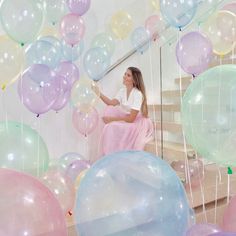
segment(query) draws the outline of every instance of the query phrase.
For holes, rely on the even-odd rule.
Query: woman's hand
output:
[[[112,117],[108,117],[106,116],[102,118],[105,124],[107,124],[113,121],[113,118]]]

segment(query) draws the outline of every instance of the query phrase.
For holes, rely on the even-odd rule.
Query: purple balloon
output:
[[[183,36],[178,43],[176,47],[176,55],[178,63],[184,71],[195,76],[199,75],[203,71],[208,68],[210,62],[213,56],[213,52],[212,45],[210,41],[207,37],[202,34],[198,32],[190,32]]]
[[[209,234],[218,233],[216,232],[221,232],[220,228],[216,225],[212,224],[196,224],[194,225],[187,231],[186,236],[208,236]]]
[[[67,0],[67,5],[71,13],[73,13],[77,14],[81,16],[87,12],[90,7],[90,0]]]
[[[40,64],[34,64],[25,71],[24,72],[21,77],[18,84],[18,91],[20,98],[22,102],[30,111],[39,115],[44,113],[50,110],[52,106],[55,102],[59,94],[59,84],[56,78],[56,74],[48,66]]]
[[[235,233],[231,232],[233,233],[227,232],[218,232],[220,233],[216,233],[208,235],[209,236],[236,236],[236,231]]]

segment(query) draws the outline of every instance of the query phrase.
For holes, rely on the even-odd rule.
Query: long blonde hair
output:
[[[145,87],[142,74],[140,70],[138,68],[134,67],[129,67],[128,70],[130,70],[132,74],[133,80],[133,86],[139,90],[142,94],[143,96],[143,100],[141,108],[141,112],[144,117],[148,117],[148,111],[147,100]]]

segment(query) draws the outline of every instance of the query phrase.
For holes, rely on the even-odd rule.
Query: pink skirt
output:
[[[117,121],[106,124],[103,129],[100,142],[101,154],[102,156],[113,153],[118,151],[135,150],[143,150],[146,143],[150,141],[153,137],[152,138],[153,130],[153,123],[149,118],[145,118],[139,113],[133,123],[129,123],[124,121]],[[123,117],[127,115],[119,106],[108,106],[104,112],[104,116],[115,117]]]

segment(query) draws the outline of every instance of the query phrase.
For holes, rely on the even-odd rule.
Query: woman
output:
[[[133,67],[129,67],[126,71],[123,77],[123,84],[126,86],[118,91],[118,93],[113,100],[100,93],[100,97],[103,102],[109,106],[105,110],[103,120],[105,124],[102,132],[101,139],[101,151],[102,155],[106,155],[117,151],[128,150],[143,150],[145,143],[149,141],[152,137],[153,130],[153,126],[151,121],[148,117],[147,99],[146,96],[145,88],[141,72],[138,68]]]

